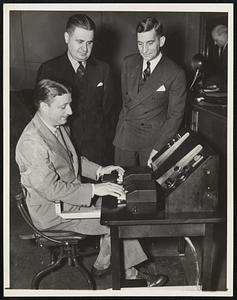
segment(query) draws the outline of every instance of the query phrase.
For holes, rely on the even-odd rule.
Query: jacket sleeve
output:
[[[168,92],[169,94],[168,105],[166,119],[159,133],[159,138],[153,148],[158,151],[162,149],[176,133],[179,129],[183,118],[186,99],[186,81],[184,72],[181,68],[177,73],[172,83]]]
[[[104,85],[103,104],[103,108],[104,114],[105,116],[109,114],[110,113],[113,106],[113,92],[114,88],[113,87],[113,83],[112,74],[110,66],[106,64],[104,68]]]
[[[82,156],[81,159],[81,168],[82,176],[92,179],[97,180],[97,170],[99,169],[100,165],[97,164],[88,160],[87,158]]]
[[[23,185],[30,189],[33,189],[39,193],[44,198],[49,201],[61,200],[62,201],[73,205],[86,206],[90,206],[92,195],[92,184],[82,184],[76,177],[69,181],[63,181],[60,177],[52,162],[50,161],[48,149],[40,143],[31,139],[28,139],[21,144],[17,149],[16,154],[16,158],[20,171]],[[67,171],[67,166],[65,166],[65,172],[70,172],[70,170]]]

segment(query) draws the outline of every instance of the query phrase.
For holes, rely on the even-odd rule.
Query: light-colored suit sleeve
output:
[[[82,176],[95,180],[97,180],[97,170],[99,169],[100,165],[97,164],[88,160],[86,157],[82,156],[81,159],[81,168]]]
[[[27,139],[18,146],[16,154],[16,158],[19,166],[22,179],[22,182],[27,188],[36,190],[45,199],[49,201],[61,200],[62,201],[73,205],[88,206],[91,204],[92,190],[92,184],[82,184],[79,179],[72,175],[72,173],[63,160],[61,166],[61,172],[64,172],[64,178],[68,179],[61,180],[59,175],[53,164],[50,160],[49,150],[44,145],[33,139]],[[91,175],[91,177],[95,178],[96,170],[96,166],[92,166],[88,161],[82,164],[89,167],[89,171],[85,172]],[[62,159],[59,156],[58,159]]]
[[[173,81],[169,90],[169,99],[166,120],[163,125],[159,133],[159,138],[157,142],[153,147],[158,151],[170,141],[179,129],[183,118],[186,99],[186,80],[184,71],[180,69]]]

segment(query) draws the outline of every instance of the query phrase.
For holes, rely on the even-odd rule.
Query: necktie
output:
[[[55,132],[55,135],[59,141],[67,151],[70,158],[71,162],[73,161],[72,153],[71,152],[68,148],[63,137],[60,126],[59,126]]]
[[[76,72],[80,80],[81,79],[84,77],[85,73],[85,68],[82,63],[83,62],[79,62],[79,65]]]
[[[147,66],[145,70],[143,72],[143,80],[146,81],[150,75],[151,73],[150,65],[150,61],[147,61]]]
[[[66,146],[62,135],[60,127],[58,127],[55,132],[55,135],[59,141],[64,147],[65,149],[66,147]]]

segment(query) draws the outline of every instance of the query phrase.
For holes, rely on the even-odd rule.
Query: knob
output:
[[[174,178],[170,178],[168,179],[167,179],[165,183],[167,188],[169,189],[173,187],[175,184],[176,180]]]
[[[183,167],[183,171],[186,173],[189,171],[190,167],[186,165],[186,166]]]
[[[182,173],[180,173],[177,178],[179,179],[177,180],[184,181],[185,181],[186,177],[186,174]]]
[[[179,166],[175,166],[174,169],[175,172],[177,172],[181,169],[180,168]]]

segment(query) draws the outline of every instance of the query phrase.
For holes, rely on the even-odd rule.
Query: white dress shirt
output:
[[[159,62],[162,57],[162,53],[160,52],[158,56],[151,60],[150,61],[150,66],[151,74]],[[143,60],[143,64],[142,73],[142,75],[144,71],[147,67],[147,61],[145,60]]]
[[[79,66],[79,62],[72,57],[69,51],[68,50],[67,54],[70,61],[75,72],[77,72],[77,70]],[[86,67],[86,61],[82,61],[82,65],[83,65],[85,69]]]

